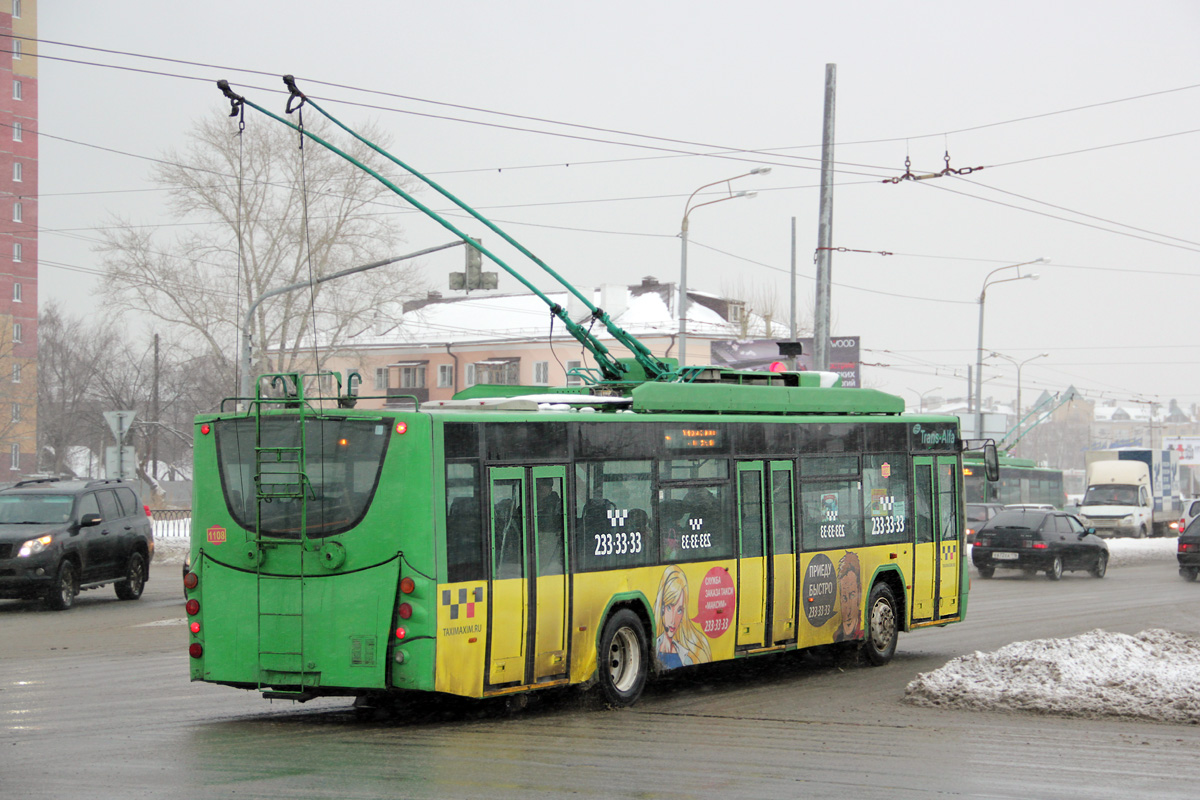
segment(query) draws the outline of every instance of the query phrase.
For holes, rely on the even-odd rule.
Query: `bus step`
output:
[[[291,700],[302,703],[312,699],[318,696],[307,690],[293,691],[279,690],[262,691],[262,697],[269,699],[282,699]]]

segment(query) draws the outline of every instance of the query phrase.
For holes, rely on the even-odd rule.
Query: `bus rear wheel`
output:
[[[605,703],[610,707],[616,708],[631,706],[640,697],[646,681],[650,656],[644,626],[639,616],[629,609],[621,609],[611,616],[603,629],[598,650],[598,665],[599,681]]]
[[[868,598],[866,619],[867,629],[861,651],[866,660],[873,665],[880,666],[889,662],[895,653],[898,637],[898,615],[896,602],[892,590],[886,583],[878,582],[872,588]]]

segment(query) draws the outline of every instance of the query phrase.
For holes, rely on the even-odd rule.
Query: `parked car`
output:
[[[967,503],[966,510],[967,527],[966,532],[966,540],[968,544],[973,543],[976,532],[982,524],[1004,509],[1004,505],[996,503]]]
[[[1200,515],[1200,498],[1184,498],[1182,502],[1183,514],[1179,521],[1170,523],[1169,527],[1172,535],[1181,534],[1186,530],[1193,519]]]
[[[52,609],[63,610],[72,606],[79,591],[113,584],[119,600],[137,600],[144,590],[154,549],[153,528],[148,508],[139,502],[134,486],[119,480],[78,480],[38,479],[19,482],[10,488],[0,490],[0,598],[42,598]]]
[[[1195,581],[1200,573],[1200,516],[1192,519],[1179,538],[1177,546],[1177,555],[1180,575],[1187,581]]]
[[[1072,515],[1054,510],[1030,509],[1007,509],[998,513],[978,529],[972,551],[972,561],[982,577],[991,578],[997,568],[1020,569],[1031,575],[1043,570],[1050,580],[1059,580],[1064,571],[1087,570],[1095,577],[1103,578],[1106,573],[1109,556],[1107,543]]]

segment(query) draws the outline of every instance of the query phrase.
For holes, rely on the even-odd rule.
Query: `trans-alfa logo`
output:
[[[954,431],[949,428],[944,429],[940,431],[927,431],[922,428],[921,424],[915,423],[912,429],[912,433],[923,445],[948,444],[952,444],[955,440]]]

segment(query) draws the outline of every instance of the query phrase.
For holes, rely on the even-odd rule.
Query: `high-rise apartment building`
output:
[[[38,105],[36,0],[0,0],[0,141],[0,483],[36,471],[37,389],[38,253]]]

